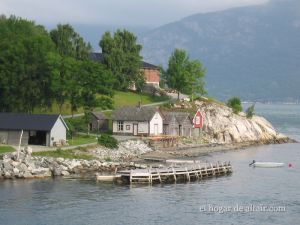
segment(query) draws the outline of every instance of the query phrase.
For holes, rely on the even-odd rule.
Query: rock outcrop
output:
[[[96,157],[103,160],[105,159],[109,159],[113,161],[127,161],[133,158],[148,152],[153,151],[144,141],[140,140],[127,140],[129,141],[120,142],[119,145],[118,149],[111,149],[100,147],[96,148],[90,152]]]
[[[16,152],[3,155],[3,160],[0,160],[0,179],[27,178],[40,178],[56,176],[64,176],[72,174],[76,174],[93,171],[98,172],[109,171],[113,171],[117,168],[124,168],[128,166],[124,163],[112,162],[108,162],[97,160],[66,159],[62,158],[42,157],[37,157],[31,156],[31,150],[27,148],[20,151],[19,157]]]
[[[232,112],[231,108],[217,103],[209,103],[202,101],[196,101],[195,103],[201,111],[203,115],[204,122],[203,131],[204,136],[209,142],[229,144],[234,143],[240,143],[245,142],[266,144],[271,143],[279,143],[288,142],[289,138],[277,132],[274,128],[265,118],[258,116],[253,116],[251,119],[246,117],[244,113],[237,115]]]

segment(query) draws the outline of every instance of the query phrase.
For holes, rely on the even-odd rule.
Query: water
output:
[[[178,225],[183,224],[283,224],[299,224],[300,206],[300,182],[299,178],[300,166],[300,144],[285,144],[255,147],[242,150],[216,153],[201,158],[201,160],[217,161],[230,160],[234,167],[234,173],[228,176],[191,183],[132,187],[97,183],[91,180],[57,179],[0,181],[0,225],[42,225],[63,224],[86,225],[135,224],[139,225],[160,224]],[[282,132],[300,141],[300,105],[256,105],[256,111],[267,118]],[[247,165],[252,159],[292,163],[293,167],[267,169],[252,168]],[[267,212],[261,211],[247,212],[247,207],[273,207],[283,212]],[[245,207],[245,211],[237,210],[237,207]]]

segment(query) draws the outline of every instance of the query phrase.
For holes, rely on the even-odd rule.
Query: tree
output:
[[[232,109],[235,114],[237,114],[242,111],[242,109],[241,100],[237,97],[233,97],[229,99],[227,103],[227,106],[231,108],[232,108]]]
[[[75,31],[71,25],[67,24],[58,24],[56,29],[51,30],[50,34],[51,38],[55,44],[57,49],[59,53],[62,57],[72,57],[78,60],[84,60],[88,59],[90,51],[91,51],[91,47],[90,43],[86,43],[80,35],[76,32]]]
[[[247,118],[252,118],[255,114],[254,110],[255,104],[252,104],[251,106],[247,108],[246,113]]]
[[[98,107],[102,109],[109,109],[113,107],[112,101],[111,97],[113,93],[111,89],[114,81],[111,77],[112,77],[110,71],[105,70],[102,65],[91,61],[82,61],[80,67],[80,72],[81,100],[83,103],[85,116],[84,117],[88,126],[90,119],[91,113],[94,109],[94,108]],[[97,94],[102,94],[99,98]],[[89,125],[88,127],[88,133],[89,131]]]
[[[53,95],[59,107],[60,113],[65,102],[69,99],[71,106],[71,111],[72,115],[78,108],[82,104],[81,97],[80,72],[81,61],[88,60],[89,54],[91,50],[90,44],[85,42],[81,36],[76,32],[71,25],[67,24],[58,24],[56,29],[51,30],[50,35],[53,41],[60,56],[59,67],[59,71],[53,75],[53,83],[52,87],[54,95]]]
[[[104,33],[99,43],[102,50],[103,58],[103,62],[107,69],[109,69],[115,77],[116,82],[114,85],[115,88],[121,90],[127,90],[129,86],[133,84],[137,84],[139,90],[144,83],[142,72],[141,74],[140,67],[141,59],[140,53],[142,46],[136,43],[138,39],[132,33],[126,30],[117,30],[113,36],[108,32]]]
[[[0,95],[1,111],[6,111],[33,112],[35,107],[49,107],[51,104],[51,98],[48,97],[51,95],[51,77],[55,68],[51,65],[50,67],[48,62],[52,55],[55,54],[55,49],[52,41],[44,27],[35,25],[34,22],[12,16],[8,18],[1,16],[0,21]]]
[[[159,66],[160,70],[160,76],[159,87],[163,89],[166,87],[167,80],[166,82],[167,73],[162,66]]]
[[[190,60],[189,57],[185,51],[180,49],[175,49],[171,56],[169,60],[168,69],[166,75],[166,81],[168,86],[178,91],[178,100],[180,92],[184,94],[192,95],[192,97],[197,94],[202,95],[206,93],[204,89],[204,83],[203,78],[205,74],[205,70],[202,68],[202,64],[197,60]]]

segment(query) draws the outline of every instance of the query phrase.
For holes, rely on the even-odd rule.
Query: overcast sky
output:
[[[175,21],[195,13],[220,10],[233,7],[264,3],[268,0],[0,0],[0,14],[8,15],[12,14],[36,21],[45,25],[61,23],[101,25],[122,25],[131,26],[154,27]]]

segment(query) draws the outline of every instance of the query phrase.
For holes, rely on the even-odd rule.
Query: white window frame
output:
[[[120,131],[124,131],[124,121],[117,121],[117,130]]]

